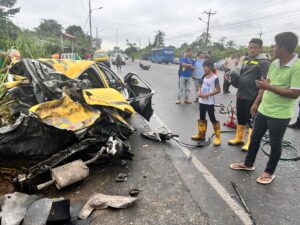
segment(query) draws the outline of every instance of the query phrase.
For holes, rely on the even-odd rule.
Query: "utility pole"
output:
[[[104,7],[100,7],[93,9],[91,7],[91,0],[89,0],[89,21],[90,37],[90,41],[91,53],[93,53],[93,44],[92,29],[92,11],[95,10],[101,9]]]
[[[118,47],[118,29],[116,29],[116,47]]]
[[[92,12],[91,5],[91,0],[89,0],[89,22],[90,36],[90,41],[91,53],[93,53],[93,44],[92,31],[92,27],[91,16]]]
[[[211,9],[209,11],[203,11],[205,12],[203,13],[208,15],[208,17],[207,21],[204,21],[200,16],[198,19],[203,22],[206,23],[207,27],[206,31],[205,46],[205,51],[207,51],[208,40],[209,34],[210,22],[211,16],[216,14],[215,10],[213,13]]]
[[[262,29],[259,34],[258,33],[260,40],[263,34]]]
[[[101,50],[101,47],[99,43],[98,29],[98,27],[96,27],[96,44],[97,48],[100,48]]]

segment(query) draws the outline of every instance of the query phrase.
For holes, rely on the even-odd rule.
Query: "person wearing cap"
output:
[[[0,52],[0,73],[6,73],[8,71],[9,67],[9,66],[12,62],[12,61],[16,60],[20,60],[21,56],[19,51],[14,49],[12,49],[7,52],[8,53],[2,52]]]
[[[186,52],[185,57],[182,57],[180,60],[180,72],[179,70],[180,81],[178,97],[176,104],[180,104],[181,103],[181,99],[184,95],[185,99],[184,103],[189,104],[191,104],[192,103],[190,99],[190,91],[192,82],[192,78],[194,67],[194,62],[191,58],[193,51],[192,53],[192,49],[188,49]]]

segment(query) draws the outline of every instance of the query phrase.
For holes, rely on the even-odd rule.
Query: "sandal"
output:
[[[253,167],[247,167],[243,164],[245,163],[234,163],[229,166],[229,167],[234,170],[241,170],[252,171],[256,169],[252,166]]]
[[[185,100],[184,103],[187,104],[192,104],[192,102],[188,100]]]
[[[274,174],[269,176],[266,176],[262,177],[264,176],[259,176],[256,181],[257,183],[264,184],[264,185],[269,184],[274,180],[275,176]]]

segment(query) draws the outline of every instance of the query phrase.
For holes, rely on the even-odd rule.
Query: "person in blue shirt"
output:
[[[198,98],[199,84],[203,75],[204,75],[203,64],[205,60],[205,54],[201,51],[197,53],[197,58],[195,62],[195,69],[193,77],[193,81],[194,81],[196,97],[194,102],[198,102]]]
[[[180,81],[178,97],[176,104],[180,104],[181,103],[181,99],[184,95],[185,98],[184,103],[189,104],[193,103],[190,100],[190,91],[192,82],[192,78],[194,67],[194,62],[191,58],[193,51],[192,53],[192,49],[188,49],[186,52],[186,55],[180,59],[180,72],[179,70]]]

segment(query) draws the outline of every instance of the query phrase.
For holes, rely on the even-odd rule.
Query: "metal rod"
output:
[[[232,185],[241,201],[243,206],[244,206],[245,209],[253,223],[253,225],[256,225],[256,222],[247,204],[243,198],[240,192],[235,183],[231,182]]]
[[[104,145],[98,153],[97,151],[97,154],[91,159],[85,162],[86,165],[90,164],[94,162],[102,155],[103,155],[103,154],[106,149],[106,148]]]
[[[55,183],[55,180],[52,180],[48,181],[44,183],[37,185],[37,190],[41,190]]]

